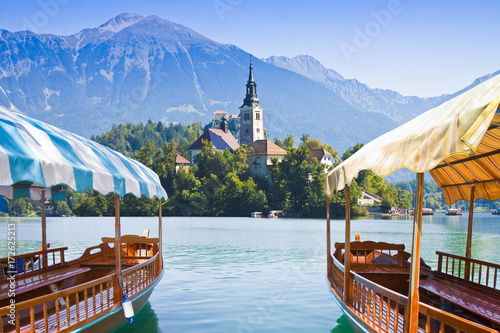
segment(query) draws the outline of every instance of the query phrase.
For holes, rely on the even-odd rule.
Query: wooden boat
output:
[[[478,199],[495,200],[500,198],[500,85],[500,74],[442,105],[429,111],[367,144],[329,173],[326,184],[327,194],[346,189],[346,206],[345,242],[334,244],[334,253],[331,248],[329,210],[327,216],[327,279],[330,292],[346,316],[363,332],[498,332],[500,325],[500,264],[472,257],[471,249],[474,202]],[[413,222],[413,237],[411,249],[406,249],[404,244],[393,244],[370,241],[351,241],[350,224],[350,185],[360,170],[371,170],[384,177],[403,167],[416,171],[415,212]],[[459,200],[469,200],[470,204],[467,241],[464,245],[464,255],[446,253],[437,251],[437,267],[431,269],[420,257],[423,207],[423,181],[425,171],[429,172],[441,189],[448,206]]]
[[[161,199],[166,197],[166,192],[161,186],[158,176],[144,165],[91,141],[41,122],[0,108],[0,164],[4,166],[0,170],[0,194],[10,198],[27,197],[41,201],[42,207],[41,230],[42,228],[41,250],[23,254],[16,253],[15,235],[15,224],[9,225],[9,240],[7,257],[0,259],[0,332],[64,332],[75,331],[108,332],[133,319],[133,315],[143,307],[163,273],[161,238],[162,232]],[[45,206],[46,196],[56,200],[64,199],[64,190],[68,186],[79,192],[90,188],[104,194],[115,193],[115,237],[102,237],[102,244],[87,248],[79,259],[67,261],[65,253],[67,247],[49,249],[47,243]],[[128,193],[138,196],[157,197],[159,202],[158,237],[121,235],[120,210],[120,197]]]
[[[256,218],[262,218],[263,216],[263,212],[252,212],[251,215],[251,217]]]
[[[460,209],[454,209],[450,208],[449,210],[448,208],[445,214],[449,216],[452,216],[463,215],[462,210]]]

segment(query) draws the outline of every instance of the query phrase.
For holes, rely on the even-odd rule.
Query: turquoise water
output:
[[[121,327],[120,332],[351,332],[349,325],[329,294],[324,277],[325,269],[325,220],[291,219],[210,218],[189,218],[177,217],[163,219],[163,238],[165,273],[144,309],[136,315],[134,324]],[[85,248],[100,243],[101,236],[114,236],[114,218],[47,218],[47,236],[52,248],[68,245],[67,259],[77,258]],[[467,216],[452,216],[438,215],[423,217],[422,256],[433,267],[436,263],[435,250],[458,254],[465,254]],[[404,243],[408,249],[411,242],[412,220],[361,219],[352,221],[352,234],[360,233],[362,240],[368,240]],[[485,260],[500,262],[500,217],[485,213],[476,214],[472,252],[474,257]],[[37,250],[41,243],[40,220],[35,218],[0,219],[0,235],[5,235],[4,241],[0,241],[0,256],[5,256],[7,249],[7,223],[14,223],[17,235],[17,253]],[[158,235],[156,218],[122,218],[122,234],[142,234],[142,229],[149,228],[153,237]],[[334,220],[332,224],[332,241],[344,242],[344,221]]]

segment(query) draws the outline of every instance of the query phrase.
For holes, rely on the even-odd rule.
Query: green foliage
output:
[[[31,215],[34,210],[37,203],[34,201],[28,198],[19,198],[21,199],[8,200],[9,214],[11,216],[27,216]]]
[[[155,147],[162,147],[165,142],[175,143],[177,150],[181,155],[186,156],[187,148],[203,133],[201,123],[197,122],[189,125],[171,124],[167,126],[160,122],[156,123],[150,121],[145,125],[141,124],[134,124],[128,123],[120,125],[113,125],[112,130],[94,138],[95,141],[114,150],[118,151],[128,156],[132,156],[137,153],[140,149],[146,145],[147,141],[152,141]]]

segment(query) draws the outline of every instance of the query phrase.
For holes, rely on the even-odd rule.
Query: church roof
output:
[[[267,139],[262,139],[264,140],[257,140],[250,144],[249,147],[253,148],[253,151],[249,154],[252,155],[286,155],[287,153],[284,149]]]
[[[333,155],[325,149],[321,148],[312,148],[314,149],[310,149],[310,154],[307,160],[307,161],[311,161],[312,159],[312,158],[316,157],[318,161],[321,161],[324,156],[327,155]]]
[[[229,149],[231,152],[239,148],[239,144],[232,134],[229,130],[226,134],[222,129],[219,129],[208,128],[187,150],[196,150],[201,149],[202,145],[202,141],[205,140],[211,142],[214,149]]]
[[[216,110],[213,114],[215,115],[218,114],[227,115],[229,114],[225,111],[220,110]]]
[[[176,154],[176,159],[175,163],[178,164],[190,164],[190,163],[187,159],[182,156],[178,154]]]

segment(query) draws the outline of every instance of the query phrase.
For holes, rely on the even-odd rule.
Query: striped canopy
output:
[[[42,188],[51,189],[52,198],[59,196],[61,187],[69,187],[77,192],[82,192],[88,189],[93,189],[104,195],[110,193],[115,193],[120,196],[131,193],[137,197],[144,195],[148,197],[167,198],[167,194],[160,184],[158,175],[142,164],[134,160],[94,142],[77,135],[23,115],[0,108],[0,194],[12,198],[23,196],[39,199]]]
[[[475,187],[474,200],[481,198],[495,200],[500,198],[500,127],[500,113],[497,113],[500,101],[500,74],[441,105],[424,113],[410,121],[368,143],[329,173],[326,182],[326,187],[329,194],[342,189],[356,178],[360,170],[372,170],[379,176],[387,176],[399,169],[406,168],[419,173],[429,171],[442,190],[447,204],[451,204],[459,200],[471,200],[471,188]]]

